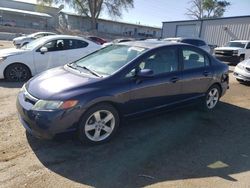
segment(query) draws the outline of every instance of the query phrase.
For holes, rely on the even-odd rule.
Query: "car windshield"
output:
[[[43,38],[39,38],[27,44],[22,47],[21,48],[21,49],[26,50],[32,50],[38,46],[39,45],[45,42],[45,39]]]
[[[227,43],[226,47],[235,47],[244,48],[246,44],[245,42],[230,42],[228,43]]]
[[[79,67],[84,67],[97,73],[103,76],[106,76],[111,75],[129,62],[133,59],[138,56],[146,50],[146,48],[138,47],[123,45],[111,45],[96,52],[77,61],[74,63]]]

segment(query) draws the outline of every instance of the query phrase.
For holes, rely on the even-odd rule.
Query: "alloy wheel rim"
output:
[[[209,109],[213,109],[216,105],[219,99],[219,93],[217,88],[214,88],[210,90],[207,96],[207,98],[206,102],[207,106]]]
[[[115,118],[113,114],[109,111],[105,110],[99,110],[90,115],[85,124],[84,130],[87,137],[88,138],[92,141],[96,142],[104,140],[110,136],[114,129],[115,125]]]
[[[27,79],[28,72],[27,74],[27,72],[23,67],[19,66],[16,66],[12,68],[9,74],[9,75],[12,80],[19,81],[23,81]]]

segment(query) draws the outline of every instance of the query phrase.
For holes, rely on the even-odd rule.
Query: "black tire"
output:
[[[215,109],[220,99],[221,94],[221,90],[219,86],[216,84],[214,85],[212,85],[208,90],[206,93],[203,103],[203,107],[204,111],[211,111]],[[208,104],[208,103],[211,99],[214,102],[216,102],[212,105]],[[213,97],[212,97],[210,92],[214,93],[212,92],[216,91],[216,95]]]
[[[9,65],[5,70],[4,72],[5,78],[7,81],[14,82],[22,82],[26,81],[31,77],[31,73],[29,68],[26,66],[20,63],[16,63]]]
[[[119,115],[117,111],[112,105],[104,103],[93,106],[85,112],[79,125],[78,134],[79,140],[84,144],[100,144],[109,141],[115,134],[119,126],[120,122],[120,120]],[[106,117],[109,115],[105,116],[107,112],[111,113],[113,117],[114,118],[110,120],[106,122],[108,123],[103,124]],[[95,136],[96,132],[100,132],[100,139],[95,139]],[[100,126],[105,126],[109,128],[110,132],[110,133],[106,132],[103,127]],[[99,122],[96,119],[95,113],[100,114],[100,118],[96,118],[101,120]],[[88,127],[92,127],[90,128],[92,129],[87,131]],[[109,114],[110,118],[112,116]]]

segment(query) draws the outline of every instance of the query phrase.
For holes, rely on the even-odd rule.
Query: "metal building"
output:
[[[226,43],[231,40],[237,39],[246,40],[250,40],[250,15],[246,16],[228,17],[220,18],[216,18],[197,20],[189,20],[179,21],[163,22],[162,33],[162,38],[173,37],[190,37],[201,38],[208,42],[207,43],[216,45],[220,46]]]
[[[144,25],[115,21],[103,19],[98,19],[97,21],[96,30],[100,32],[111,34],[120,35],[128,37],[138,37],[145,38],[143,37],[152,38],[159,38],[161,35],[161,28]],[[90,31],[91,29],[91,21],[88,17],[70,13],[64,12],[62,11],[60,12],[61,16],[65,18],[65,22],[67,22],[69,28],[72,29],[76,29],[82,31]]]

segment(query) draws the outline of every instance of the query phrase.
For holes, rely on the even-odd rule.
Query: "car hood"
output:
[[[250,59],[247,59],[239,63],[241,64],[245,67],[249,67],[250,69]]]
[[[244,48],[234,47],[218,47],[213,50],[240,50]]]
[[[20,36],[22,37],[17,37],[12,40],[16,41],[20,41],[26,39],[30,39],[32,37],[24,36]]]
[[[89,90],[88,85],[92,84],[94,82],[98,81],[99,79],[92,77],[83,76],[75,73],[70,72],[72,71],[67,70],[63,67],[57,67],[44,72],[38,75],[33,78],[26,84],[26,88],[29,93],[33,96],[39,99],[50,100],[62,100],[70,98],[88,91]]]
[[[0,50],[0,57],[6,57],[19,54],[25,53],[27,50],[12,48],[6,48],[8,49],[4,49]]]

